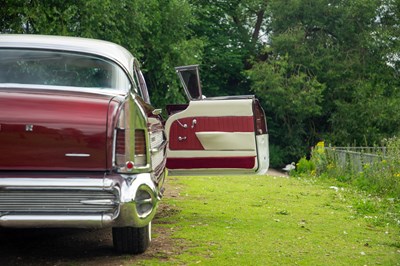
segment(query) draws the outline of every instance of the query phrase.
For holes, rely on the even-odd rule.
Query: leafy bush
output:
[[[372,164],[365,164],[363,167],[363,171],[359,173],[355,176],[355,180],[358,185],[361,184],[363,189],[367,189],[373,192],[394,197],[400,197],[400,139],[396,137],[389,139],[384,141],[386,148],[386,154],[382,155],[383,159],[379,161]]]
[[[315,175],[315,171],[316,167],[314,162],[310,160],[308,160],[304,157],[302,157],[296,165],[296,169],[295,174],[308,174]]]

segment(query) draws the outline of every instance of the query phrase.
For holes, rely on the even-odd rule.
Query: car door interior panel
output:
[[[171,124],[170,141],[170,150],[197,150],[212,149],[208,141],[216,142],[210,137],[213,136],[219,139],[226,133],[230,133],[230,139],[235,139],[240,142],[239,136],[245,137],[246,135],[238,133],[250,133],[254,132],[254,124],[253,117],[249,116],[233,116],[205,117],[192,117],[177,119]],[[250,138],[254,139],[253,134],[250,134]],[[234,145],[236,143],[230,143]]]
[[[253,98],[233,99],[211,99],[197,101],[191,101],[186,109],[170,116],[166,123],[166,131],[169,138],[167,167],[172,171],[180,169],[245,169],[255,172],[259,165],[257,161],[257,152],[256,125],[253,108]]]
[[[165,129],[169,142],[167,148],[167,166],[169,173],[178,175],[185,174],[225,174],[265,173],[269,166],[268,135],[264,112],[255,96],[251,95],[239,96],[229,96],[206,98],[202,93],[198,65],[177,67],[176,70],[186,94],[189,104],[166,106],[169,117],[165,124]]]

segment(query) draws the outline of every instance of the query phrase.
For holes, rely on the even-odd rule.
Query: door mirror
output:
[[[192,100],[199,100],[203,99],[200,80],[199,71],[198,65],[193,65],[189,66],[185,66],[177,67],[175,68],[177,73],[184,88],[184,89],[189,101]]]

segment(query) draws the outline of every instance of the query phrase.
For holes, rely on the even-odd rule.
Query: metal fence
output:
[[[325,151],[328,157],[328,160],[334,161],[338,166],[344,169],[347,169],[353,172],[359,172],[363,171],[364,165],[369,164],[370,165],[383,160],[386,156],[386,147],[325,147]]]

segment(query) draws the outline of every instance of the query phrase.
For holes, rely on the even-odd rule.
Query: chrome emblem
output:
[[[25,125],[25,130],[28,132],[32,132],[33,130],[33,125],[29,124],[27,125]]]

